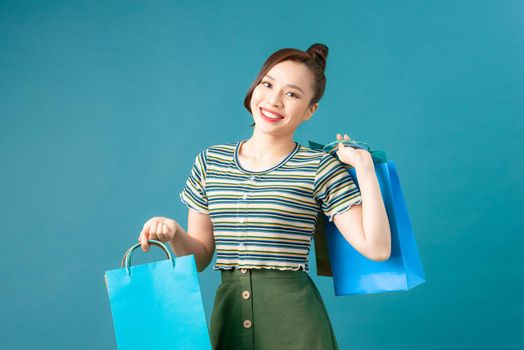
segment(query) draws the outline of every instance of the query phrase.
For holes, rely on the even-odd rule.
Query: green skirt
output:
[[[221,283],[217,290],[210,325],[210,333],[213,349],[222,350],[249,349],[264,350],[294,349],[301,350],[315,349],[324,350],[339,349],[324,303],[313,281],[305,271],[262,269],[233,269],[231,270],[221,270]]]

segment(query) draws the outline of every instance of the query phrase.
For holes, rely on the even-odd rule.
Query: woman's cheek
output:
[[[259,90],[255,90],[254,92],[255,100],[258,101],[262,100],[264,96],[263,97],[263,93]]]

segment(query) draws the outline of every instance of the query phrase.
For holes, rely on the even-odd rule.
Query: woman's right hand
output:
[[[163,242],[168,242],[173,240],[176,233],[176,229],[177,225],[176,221],[168,218],[162,217],[153,217],[145,223],[141,232],[138,239],[144,252],[148,251],[150,245],[148,242],[149,239],[156,240]]]

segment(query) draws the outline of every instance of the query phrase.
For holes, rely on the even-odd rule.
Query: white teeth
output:
[[[267,117],[268,117],[272,119],[278,119],[281,117],[271,113],[264,110],[261,110],[263,114]]]

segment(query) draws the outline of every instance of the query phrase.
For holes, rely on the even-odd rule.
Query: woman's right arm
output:
[[[193,209],[189,208],[188,217],[188,228],[187,232],[174,220],[163,217],[156,217],[152,218],[145,223],[139,238],[143,251],[147,251],[149,247],[147,240],[151,239],[158,240],[162,242],[169,242],[176,256],[183,256],[191,254],[195,256],[198,271],[201,272],[208,266],[212,259],[215,249],[215,245],[212,222],[208,214],[201,213]]]

